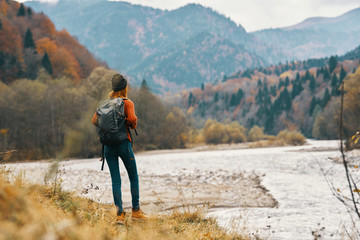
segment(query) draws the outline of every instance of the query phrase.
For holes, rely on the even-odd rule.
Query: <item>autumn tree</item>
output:
[[[359,121],[360,117],[360,67],[358,67],[355,73],[350,75],[344,82],[345,89],[344,104],[344,132],[347,137],[353,136],[355,132],[360,129],[360,125]]]
[[[265,137],[264,132],[264,128],[259,128],[261,127],[254,125],[256,126],[254,126],[249,130],[248,137],[248,141],[252,142],[261,140],[262,139]]]

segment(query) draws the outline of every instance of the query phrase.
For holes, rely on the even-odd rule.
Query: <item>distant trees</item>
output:
[[[49,75],[41,75],[35,80],[24,79],[15,81],[8,85],[0,82],[0,149],[16,150],[13,157],[17,159],[31,159],[52,158],[59,154],[63,156],[82,157],[93,157],[99,153],[100,145],[97,139],[96,129],[90,121],[100,100],[108,97],[110,90],[109,79],[113,76],[114,71],[100,67],[95,69],[90,76],[77,85],[70,79],[63,77],[59,79],[51,79]],[[135,104],[135,110],[138,117],[138,136],[133,135],[135,144],[134,148],[138,150],[149,149],[184,147],[188,138],[189,127],[187,118],[179,108],[166,106],[161,100],[147,89],[143,87],[139,89],[131,88],[129,92],[129,97]],[[231,139],[237,139],[238,135],[236,128],[231,134]]]

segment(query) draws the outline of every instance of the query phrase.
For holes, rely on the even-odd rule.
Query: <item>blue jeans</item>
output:
[[[117,145],[105,145],[105,157],[110,171],[112,182],[112,189],[115,206],[116,206],[118,211],[119,216],[123,211],[122,199],[121,186],[121,179],[119,166],[119,162],[118,155],[121,158],[127,171],[129,177],[132,200],[132,209],[139,209],[139,185],[137,169],[136,163],[134,155],[130,141],[127,140]]]

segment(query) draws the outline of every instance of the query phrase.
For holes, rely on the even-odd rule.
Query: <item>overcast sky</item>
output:
[[[335,17],[355,8],[360,7],[360,0],[128,0],[127,2],[164,9],[172,10],[190,3],[198,3],[204,6],[210,7],[230,18],[237,23],[240,24],[249,32],[266,28],[272,28],[288,26],[298,23],[309,17],[321,16],[326,17]],[[57,1],[55,0],[40,0],[43,1]]]

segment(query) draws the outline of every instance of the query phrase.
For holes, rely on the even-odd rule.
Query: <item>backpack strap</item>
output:
[[[102,143],[101,157],[102,164],[101,171],[103,171],[104,167],[105,160],[104,153],[104,149],[105,145],[103,144]]]

